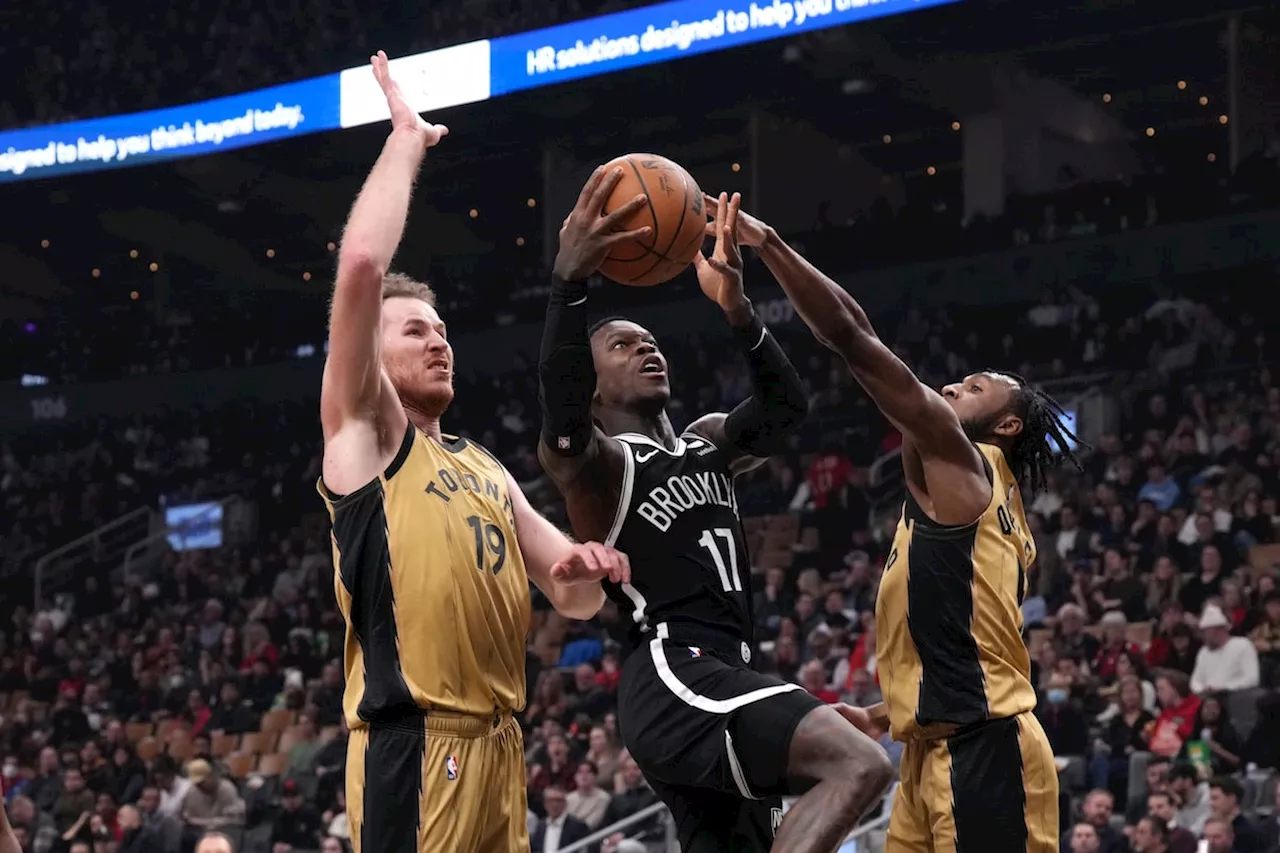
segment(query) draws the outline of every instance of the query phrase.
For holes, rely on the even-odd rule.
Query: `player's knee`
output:
[[[887,790],[893,779],[894,768],[885,751],[875,742],[852,726],[831,707],[821,707],[813,710],[802,720],[793,737],[788,776],[813,782],[832,780],[846,784],[855,791],[880,793]]]

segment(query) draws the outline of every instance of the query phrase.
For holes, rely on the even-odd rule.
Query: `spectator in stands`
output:
[[[1138,500],[1150,502],[1160,513],[1169,512],[1177,502],[1181,493],[1180,488],[1175,480],[1169,477],[1163,464],[1157,462],[1148,466],[1146,476],[1146,481],[1138,492]]]
[[[283,783],[281,790],[281,809],[274,820],[272,832],[269,841],[272,853],[289,853],[294,850],[312,850],[319,847],[321,835],[321,817],[305,802],[300,788],[296,781],[288,780]]]
[[[1201,781],[1195,767],[1188,763],[1178,762],[1170,772],[1170,790],[1178,799],[1179,806],[1175,823],[1198,836],[1205,835],[1205,824],[1210,816],[1210,795],[1208,783]]]
[[[38,772],[27,787],[26,791],[41,813],[51,813],[62,791],[62,773],[57,750],[51,746],[46,746],[40,750]]]
[[[622,749],[604,725],[596,725],[591,728],[588,738],[588,746],[585,759],[592,762],[597,768],[599,778],[610,782],[614,780],[620,768]]]
[[[1109,791],[1101,789],[1094,789],[1087,794],[1081,808],[1081,816],[1085,824],[1092,826],[1098,840],[1098,853],[1124,853],[1129,844],[1123,834],[1112,827],[1110,822],[1114,806],[1114,799]],[[1071,842],[1070,834],[1062,839],[1062,846],[1069,846]]]
[[[329,836],[322,839],[320,853],[350,853],[344,840],[333,836]]]
[[[1229,826],[1232,832],[1234,853],[1266,853],[1261,849],[1262,839],[1252,821],[1242,813],[1241,806],[1244,793],[1241,783],[1231,776],[1218,776],[1211,781],[1209,799],[1212,818]],[[1206,838],[1209,830],[1206,826]]]
[[[320,740],[314,718],[310,713],[305,712],[299,715],[294,736],[295,741],[288,751],[288,760],[287,771],[288,775],[294,777],[312,774],[319,754],[324,745]]]
[[[574,778],[575,786],[574,790],[568,793],[566,798],[568,814],[583,822],[592,830],[599,828],[610,801],[610,795],[598,786],[599,771],[596,765],[587,759],[579,762]]]
[[[52,817],[48,812],[38,810],[34,802],[27,796],[16,796],[8,803],[8,812],[11,823],[15,829],[21,828],[25,830],[32,853],[47,853],[52,850],[59,836]],[[22,850],[27,851],[28,847],[23,845]]]
[[[1154,815],[1150,815],[1141,819],[1134,828],[1132,839],[1132,850],[1136,853],[1165,853],[1170,850],[1170,837],[1169,830],[1164,821]]]
[[[575,694],[566,713],[570,715],[584,714],[591,719],[597,719],[615,705],[614,697],[598,683],[596,668],[592,663],[581,663],[574,669]]]
[[[602,821],[602,826],[610,826],[649,807],[658,801],[656,794],[649,788],[636,762],[624,752],[614,783],[614,795]],[[634,834],[654,838],[661,838],[662,832],[659,820],[643,822],[642,827],[635,827]]]
[[[55,827],[61,837],[66,841],[81,839],[90,840],[88,820],[96,806],[96,798],[92,791],[87,789],[83,775],[78,768],[69,767],[63,772],[62,789],[53,810]]]
[[[1270,853],[1280,850],[1280,784],[1274,787],[1271,813],[1262,818],[1258,827],[1262,849]]]
[[[1070,678],[1059,671],[1050,676],[1049,684],[1035,713],[1046,733],[1055,754],[1061,756],[1086,756],[1088,743],[1088,729],[1083,714],[1071,698]]]
[[[119,853],[153,853],[164,849],[165,844],[157,829],[144,823],[141,813],[137,808],[131,805],[126,805],[121,807],[117,814],[117,827],[120,833]]]
[[[1105,739],[1100,742],[1091,763],[1091,787],[1109,789],[1121,805],[1126,803],[1131,756],[1136,752],[1145,752],[1147,748],[1146,737],[1147,726],[1154,721],[1154,717],[1144,709],[1141,682],[1134,676],[1128,676],[1120,682],[1118,692],[1118,712],[1109,719]]]
[[[1201,700],[1190,692],[1190,682],[1185,674],[1173,670],[1161,670],[1156,677],[1156,691],[1161,710],[1152,727],[1148,740],[1150,750],[1159,755],[1172,758],[1180,753],[1184,745],[1192,736]]]
[[[1185,828],[1178,825],[1176,821],[1177,813],[1173,795],[1163,791],[1149,793],[1147,800],[1147,809],[1149,814],[1163,822],[1168,831],[1168,853],[1195,853],[1198,843],[1197,837]]]
[[[157,812],[164,817],[175,819],[180,817],[186,796],[193,783],[187,778],[179,775],[176,761],[172,757],[162,754],[154,759],[152,765],[152,775],[159,797]]]
[[[1203,833],[1203,837],[1207,844],[1207,853],[1247,853],[1236,845],[1234,832],[1230,823],[1216,818],[1206,820]]]
[[[542,793],[542,800],[545,814],[530,840],[532,853],[554,853],[563,847],[585,838],[591,833],[587,824],[567,812],[567,798],[564,790],[558,786],[553,785],[545,788]]]
[[[1091,671],[1106,683],[1116,678],[1117,659],[1132,654],[1140,654],[1140,650],[1127,640],[1128,621],[1125,614],[1117,610],[1110,610],[1102,618],[1100,623],[1103,631],[1103,642],[1092,662]],[[1103,597],[1105,604],[1115,604],[1119,600],[1107,597],[1113,595],[1113,590],[1105,588],[1097,591],[1094,595]],[[1117,553],[1109,550],[1109,554]]]
[[[1231,636],[1232,624],[1217,604],[1208,604],[1204,608],[1199,625],[1205,643],[1197,654],[1195,667],[1191,679],[1191,689],[1198,694],[1207,692],[1234,691],[1255,688],[1260,684],[1259,662],[1256,648],[1247,638]]]
[[[194,853],[236,853],[230,838],[225,834],[218,832],[210,832],[203,835],[196,845]]]
[[[1223,577],[1223,566],[1221,553],[1218,548],[1211,544],[1206,544],[1200,549],[1199,560],[1199,571],[1183,585],[1180,602],[1187,613],[1194,614],[1201,613],[1209,601],[1220,594]]]
[[[1058,657],[1087,661],[1093,661],[1097,656],[1100,646],[1099,641],[1084,630],[1085,611],[1078,605],[1073,603],[1066,603],[1058,610],[1054,644]]]
[[[555,734],[547,739],[545,760],[535,764],[530,768],[530,787],[535,791],[552,786],[559,788],[562,793],[573,788],[577,764],[571,760],[568,742],[562,734]],[[559,673],[551,672],[557,679]]]
[[[1280,591],[1272,590],[1262,599],[1262,614],[1250,634],[1259,658],[1261,680],[1264,686],[1274,687],[1280,684]]]
[[[1092,824],[1083,821],[1074,825],[1066,835],[1068,849],[1073,853],[1101,853],[1101,842],[1096,829]]]
[[[826,673],[821,663],[816,660],[811,660],[800,668],[800,683],[809,693],[827,704],[837,704],[840,700],[839,694],[828,686]]]
[[[220,686],[218,703],[211,712],[204,727],[209,733],[216,734],[241,735],[257,729],[257,718],[249,708],[245,706],[238,682],[229,678]]]
[[[207,832],[243,826],[246,814],[245,803],[234,783],[227,779],[220,778],[208,761],[197,759],[188,764],[187,775],[191,785],[183,801],[181,816],[188,835],[195,837]]]
[[[1211,769],[1214,774],[1223,774],[1234,773],[1241,768],[1241,758],[1242,746],[1231,721],[1226,715],[1222,701],[1215,695],[1210,695],[1203,698],[1197,717],[1195,729],[1201,742],[1205,744],[1210,752]]]

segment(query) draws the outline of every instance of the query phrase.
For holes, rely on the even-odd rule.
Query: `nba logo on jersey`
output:
[[[458,763],[454,755],[449,755],[446,759],[445,766],[447,778],[449,781],[453,781],[457,779],[459,770]]]
[[[688,647],[690,652],[693,657],[698,657],[702,655],[701,649],[694,647]]]
[[[772,834],[775,836],[783,821],[783,809],[779,807],[773,807],[771,810],[771,826]]]

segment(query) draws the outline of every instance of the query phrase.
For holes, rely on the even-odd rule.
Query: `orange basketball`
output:
[[[650,225],[652,232],[644,241],[628,240],[615,245],[600,268],[602,274],[620,284],[635,286],[653,286],[670,280],[691,264],[695,254],[701,250],[707,219],[701,190],[688,172],[675,162],[657,155],[638,153],[618,157],[606,164],[606,169],[622,166],[624,172],[604,207],[604,214],[616,209],[643,193],[649,202],[621,225],[621,230],[632,230]]]

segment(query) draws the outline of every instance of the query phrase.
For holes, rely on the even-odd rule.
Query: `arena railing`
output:
[[[153,515],[151,508],[143,506],[129,512],[64,545],[52,550],[36,561],[33,574],[35,611],[39,612],[43,606],[45,590],[51,586],[55,589],[74,569],[82,560],[98,560],[122,555],[129,545],[148,534],[151,528]]]
[[[665,815],[665,825],[667,829],[666,849],[672,853],[678,853],[679,849],[674,837],[674,824],[664,803],[657,802],[607,827],[602,828],[582,839],[559,849],[559,853],[579,853],[593,847],[613,835],[623,831],[627,828],[660,815]],[[857,840],[872,833],[886,828],[889,821],[889,809],[882,808],[883,813],[855,828],[843,843]]]

